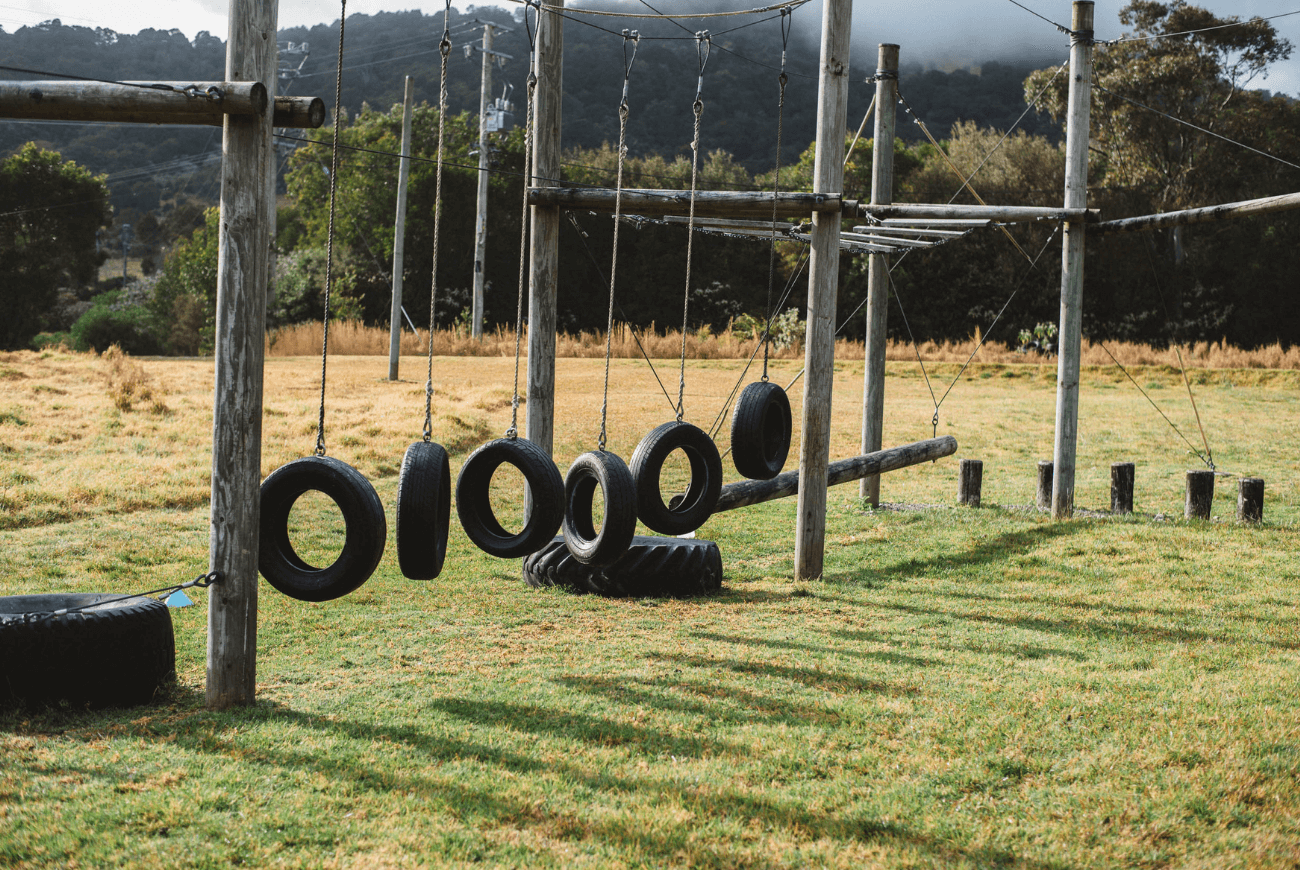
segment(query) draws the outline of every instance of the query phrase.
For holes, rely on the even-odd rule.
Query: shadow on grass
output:
[[[869,680],[841,672],[762,661],[745,661],[708,656],[691,655],[679,653],[649,653],[646,657],[653,660],[707,670],[726,670],[734,673],[765,677],[774,677],[801,684],[809,688],[835,693],[871,693],[893,696],[916,694],[918,690],[912,687],[892,684],[883,681]]]
[[[771,649],[830,654],[851,657],[856,661],[866,659],[905,666],[927,668],[942,663],[933,659],[916,657],[904,654],[884,651],[866,651],[852,646],[832,647],[785,640],[697,631],[691,635],[706,641]],[[874,633],[862,631],[843,631],[830,634],[859,643],[892,643],[892,641]]]

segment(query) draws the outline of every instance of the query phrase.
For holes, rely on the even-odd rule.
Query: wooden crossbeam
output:
[[[1158,229],[1226,220],[1255,215],[1270,214],[1290,210],[1300,209],[1300,193],[1283,195],[1214,206],[1118,220],[1101,223],[1090,229],[1097,232],[1108,233],[1115,232],[1119,233]]]
[[[997,221],[1005,223],[1032,222],[1042,220],[1058,221],[1067,220],[1083,220],[1093,222],[1099,220],[1100,210],[1081,208],[1053,208],[1018,206],[991,206],[912,204],[894,204],[890,205],[859,205],[859,215],[883,220],[898,219],[973,219]]]
[[[766,192],[697,191],[695,198],[695,213],[698,218],[773,219],[773,193]],[[615,211],[616,190],[604,188],[529,188],[528,199],[530,205],[611,213]],[[692,193],[688,190],[624,189],[621,193],[621,213],[651,216],[679,215],[689,211]],[[778,217],[806,217],[814,213],[841,212],[846,204],[839,195],[814,193],[781,193],[776,196]]]
[[[96,122],[199,125],[222,126],[227,116],[252,116],[264,114],[268,105],[268,91],[261,82],[120,82],[42,81],[0,81],[0,118]],[[321,126],[326,115],[322,99],[310,97],[276,97],[274,101],[274,126],[289,128],[313,128]]]

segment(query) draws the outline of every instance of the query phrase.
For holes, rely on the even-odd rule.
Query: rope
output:
[[[1136,106],[1203,133],[1247,150],[1258,155],[1268,158],[1291,168],[1300,169],[1300,165],[1295,164],[1276,156],[1227,137],[1144,104],[1112,91],[1099,84],[1094,82],[1093,87],[1103,92]]]
[[[428,443],[432,437],[432,395],[433,341],[435,326],[436,299],[442,205],[443,160],[445,137],[445,119],[447,103],[447,68],[451,45],[447,24],[452,0],[446,0],[444,15],[444,34],[438,46],[441,54],[436,172],[434,225],[427,361],[427,378],[425,388],[425,417],[423,429],[423,440]]]
[[[686,256],[685,283],[680,361],[678,401],[676,407],[676,420],[681,423],[684,418],[685,367],[692,266],[695,215],[698,177],[701,121],[704,105],[702,98],[704,75],[711,51],[711,39],[707,30],[696,33],[699,70],[697,92],[692,107],[694,118],[693,138],[691,142],[692,160],[691,187],[688,220],[688,240]]]
[[[1015,0],[1008,0],[1014,5],[1026,11],[1045,22],[1050,24],[1060,32],[1073,35],[1073,31],[1069,28],[1062,25],[1044,16]]]
[[[772,4],[767,6],[733,11],[676,14],[670,15],[658,12],[647,3],[642,2],[656,14],[646,15],[642,13],[612,12],[590,8],[570,8],[572,12],[586,15],[625,18],[660,18],[670,21],[678,19],[719,18],[753,14],[798,8],[812,0],[787,0],[787,2]],[[516,2],[528,2],[528,0],[516,0]]]
[[[111,84],[125,87],[181,93],[191,98],[203,97],[212,102],[221,102],[225,95],[221,88],[212,85],[202,91],[196,83],[181,88],[165,83],[150,83],[132,82],[83,76],[79,75],[30,69],[4,65],[0,65],[0,70],[77,81]]]
[[[336,76],[335,103],[329,194],[329,208],[327,238],[327,266],[323,307],[323,332],[321,370],[321,390],[315,455],[325,456],[325,421],[329,319],[329,309],[332,285],[332,269],[333,265],[332,250],[335,233],[336,196],[339,149],[338,144],[341,128],[341,89],[346,9],[346,0],[341,0],[341,10],[339,26],[338,71]]]
[[[938,414],[939,402],[935,396],[934,390],[923,360],[919,352],[919,346],[915,339],[909,323],[896,286],[892,277],[892,269],[886,271],[890,286],[901,315],[916,357],[935,408],[932,424],[935,433],[937,437]]]
[[[871,116],[876,106],[877,97],[873,95],[872,100],[857,131],[845,157],[843,165],[847,166]]]
[[[1099,343],[1102,348],[1122,372],[1157,411],[1190,448],[1189,453],[1196,456],[1212,470],[1214,470],[1214,466],[1211,460],[1206,458],[1161,409],[1118,360],[1114,356],[1104,343]]]
[[[529,215],[528,192],[531,185],[531,159],[534,133],[533,124],[534,100],[537,83],[535,68],[535,32],[528,25],[527,9],[524,9],[524,22],[529,42],[529,74],[527,80],[527,98],[525,124],[524,168],[526,176],[523,187],[516,319],[515,326],[515,358],[511,424],[504,436],[512,439],[518,436],[519,382],[521,347],[521,338],[523,330],[523,307],[525,291],[525,273],[528,260],[527,255],[528,221]]]
[[[781,32],[782,40],[781,71],[778,77],[779,91],[777,136],[773,190],[772,229],[769,246],[769,271],[766,301],[769,328],[774,315],[772,307],[772,293],[775,275],[777,232],[776,223],[778,211],[777,202],[779,198],[781,161],[783,142],[783,123],[786,89],[789,79],[785,71],[789,37],[792,24],[792,17],[788,10],[782,10]],[[769,329],[765,328],[763,346],[763,370],[761,379],[765,384],[769,379],[769,366],[770,348]]]
[[[616,182],[616,202],[614,221],[607,332],[600,432],[598,442],[598,450],[603,452],[607,441],[607,420],[609,376],[612,350],[612,334],[615,299],[616,274],[618,255],[618,246],[621,210],[623,169],[626,153],[626,127],[630,110],[628,98],[631,71],[634,67],[640,36],[636,31],[623,30],[625,73],[622,98],[619,107],[619,133],[618,166]],[[632,49],[629,56],[629,42]]]
[[[190,588],[206,588],[221,581],[218,572],[213,571],[199,576],[190,581],[135,594],[105,599],[97,602],[46,612],[35,612],[13,615],[0,615],[0,624],[11,623],[31,623],[66,615],[105,605],[129,600],[135,598],[159,595],[165,598],[178,591]]]
[[[1162,33],[1150,36],[1136,37],[1124,37],[1100,43],[1104,45],[1110,45],[1131,42],[1155,40],[1165,38],[1188,36],[1227,28],[1253,25],[1300,14],[1300,10],[1267,17],[1254,16],[1246,21],[1239,21],[1196,30]]]

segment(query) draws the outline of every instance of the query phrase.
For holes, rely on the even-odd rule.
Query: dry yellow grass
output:
[[[1278,344],[1247,351],[1221,342],[1202,342],[1164,348],[1126,342],[1100,343],[1084,340],[1081,364],[1088,366],[1159,366],[1180,367],[1179,352],[1187,368],[1218,369],[1300,369],[1300,346],[1285,348]],[[434,356],[514,357],[515,349],[514,329],[498,328],[476,342],[465,330],[449,329],[434,332]],[[661,335],[653,329],[635,330],[626,324],[617,324],[611,344],[611,355],[618,359],[641,358],[637,338],[651,359],[678,359],[681,352],[681,333],[673,330]],[[350,321],[330,324],[330,355],[388,355],[389,330]],[[923,342],[917,345],[891,340],[886,355],[890,361],[916,361],[918,354],[925,363],[965,363],[979,344],[979,334],[965,341]],[[717,334],[687,336],[688,359],[742,359],[750,357],[759,346],[755,336],[727,329]],[[277,330],[268,335],[268,356],[308,356],[321,353],[322,327],[320,323],[304,323]],[[578,334],[561,333],[557,338],[557,357],[603,358],[606,349],[604,333],[585,332]],[[1023,354],[995,342],[980,347],[973,360],[978,363],[1055,363],[1053,359]],[[428,352],[427,330],[417,335],[404,330],[401,340],[401,354],[422,356]],[[864,352],[862,342],[839,340],[836,352],[838,359],[861,359]],[[803,349],[798,345],[771,353],[776,359],[802,359]]]

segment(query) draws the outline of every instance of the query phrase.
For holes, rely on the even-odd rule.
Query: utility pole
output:
[[[392,266],[392,301],[390,319],[390,346],[388,380],[398,381],[401,325],[404,261],[404,239],[411,144],[414,85],[413,77],[406,75],[403,108],[403,119],[397,195],[396,218]]]
[[[481,340],[484,315],[485,263],[487,231],[488,187],[490,163],[490,149],[487,135],[497,128],[489,122],[496,117],[495,107],[491,106],[491,66],[494,59],[501,63],[510,56],[492,50],[494,33],[499,26],[489,22],[483,22],[482,53],[482,71],[478,151],[479,163],[478,188],[476,218],[476,234],[472,308],[472,338]],[[474,47],[466,45],[467,56],[471,53]],[[510,32],[505,28],[499,28],[504,32]]]

